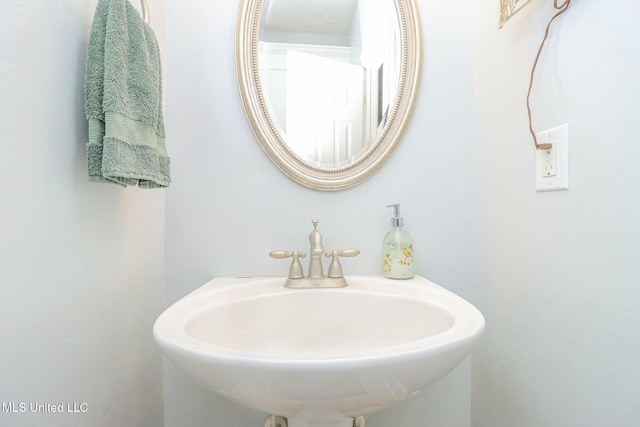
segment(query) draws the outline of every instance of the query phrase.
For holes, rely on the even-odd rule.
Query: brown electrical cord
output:
[[[566,11],[571,1],[572,0],[565,0],[562,5],[558,6],[558,0],[554,0],[554,6],[556,10],[560,10],[550,20],[546,28],[544,36],[537,53],[531,72],[529,88],[526,100],[529,124],[529,129],[533,139],[536,149],[541,150],[547,150],[552,148],[552,143],[547,143],[539,144],[535,133],[532,126],[532,118],[529,100],[530,98],[535,70],[542,50],[547,39],[552,22],[559,16]]]

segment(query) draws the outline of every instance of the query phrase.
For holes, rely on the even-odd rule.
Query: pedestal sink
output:
[[[381,410],[401,401],[433,383],[454,369],[468,354],[484,330],[484,317],[474,306],[455,294],[421,277],[398,281],[376,276],[347,276],[348,287],[332,289],[285,289],[285,278],[216,278],[175,303],[159,316],[153,330],[156,341],[168,358],[198,383],[222,396],[267,413],[287,417],[289,427],[323,426],[330,427],[351,427],[351,418]]]

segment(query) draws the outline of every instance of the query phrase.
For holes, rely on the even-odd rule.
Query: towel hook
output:
[[[150,17],[148,0],[141,0],[142,12],[143,21],[149,24],[150,20]]]

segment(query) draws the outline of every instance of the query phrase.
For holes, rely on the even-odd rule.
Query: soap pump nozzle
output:
[[[386,205],[386,207],[392,207],[394,210],[394,216],[395,217],[391,218],[391,223],[392,227],[402,227],[403,225],[403,218],[399,216],[400,214],[400,204],[398,203],[394,203],[396,204]]]

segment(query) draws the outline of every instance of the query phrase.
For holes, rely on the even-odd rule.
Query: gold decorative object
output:
[[[506,22],[514,15],[532,0],[500,0],[500,19],[498,24],[498,28],[501,29]]]

